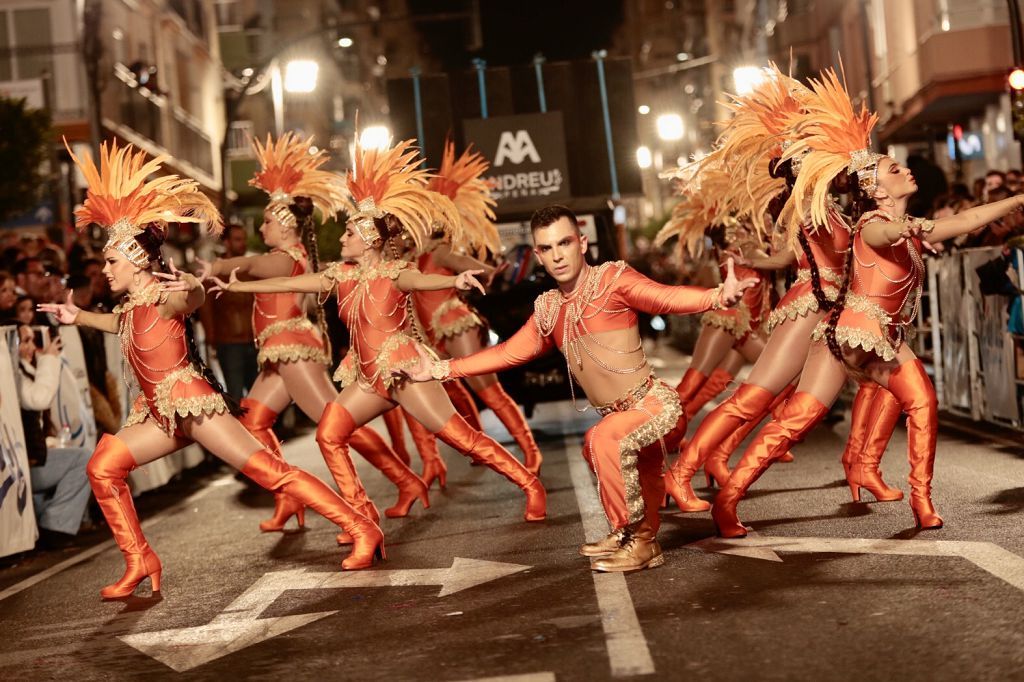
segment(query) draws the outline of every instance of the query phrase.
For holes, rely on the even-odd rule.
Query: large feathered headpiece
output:
[[[302,140],[289,131],[274,142],[269,134],[264,145],[257,139],[253,140],[254,151],[261,167],[249,181],[250,185],[265,191],[271,197],[268,209],[284,225],[294,228],[297,224],[295,214],[288,208],[298,196],[308,197],[320,212],[322,223],[335,214],[344,203],[344,180],[340,175],[319,169],[328,161],[328,154],[322,150],[313,152],[312,137]]]
[[[116,141],[104,142],[100,149],[100,165],[98,169],[89,153],[79,160],[64,140],[65,145],[72,159],[84,175],[87,185],[87,196],[83,205],[75,210],[76,228],[81,230],[92,224],[97,224],[110,233],[104,250],[116,248],[137,267],[144,268],[150,264],[150,256],[136,238],[152,225],[164,233],[169,222],[205,223],[209,231],[216,235],[223,230],[222,218],[210,199],[200,189],[196,181],[174,175],[164,175],[148,180],[149,176],[161,170],[162,163],[170,157],[161,155],[147,161],[145,151],[135,152],[132,145],[118,148]]]
[[[381,236],[373,221],[390,214],[398,218],[419,252],[423,250],[436,224],[441,226],[457,241],[461,236],[461,226],[456,209],[450,198],[428,190],[427,185],[433,175],[419,167],[418,151],[413,145],[413,140],[402,141],[389,148],[364,149],[358,140],[357,134],[354,152],[354,168],[347,173],[346,210],[358,233],[365,243],[375,246],[381,242]]]
[[[461,219],[463,231],[462,244],[453,242],[453,246],[461,246],[479,255],[485,249],[498,254],[501,249],[500,237],[494,222],[496,218],[494,211],[497,202],[491,195],[490,188],[482,177],[490,165],[483,155],[468,148],[456,159],[454,142],[449,138],[445,144],[441,165],[428,185],[430,189],[451,199]]]
[[[712,227],[731,224],[735,221],[723,199],[727,190],[734,181],[730,173],[720,162],[720,158],[712,156],[675,172],[681,201],[674,207],[669,220],[656,235],[654,242],[655,246],[661,246],[674,236],[679,239],[681,249],[685,249],[692,258],[699,256],[703,248],[705,232]]]
[[[870,134],[877,121],[877,115],[863,106],[856,112],[847,92],[834,70],[828,69],[820,80],[811,79],[812,96],[807,103],[807,111],[798,125],[799,135],[783,154],[783,159],[802,157],[800,170],[787,209],[790,219],[788,227],[792,231],[808,218],[806,207],[810,207],[810,218],[814,226],[827,226],[828,197],[832,181],[844,170],[857,175],[860,188],[870,197],[877,187],[878,161],[885,156],[870,150]]]

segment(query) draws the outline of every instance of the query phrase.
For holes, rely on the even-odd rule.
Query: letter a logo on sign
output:
[[[527,130],[519,130],[514,133],[510,131],[506,131],[501,134],[494,163],[495,167],[502,166],[506,160],[510,161],[514,164],[520,164],[528,157],[532,163],[539,163],[541,159]]]

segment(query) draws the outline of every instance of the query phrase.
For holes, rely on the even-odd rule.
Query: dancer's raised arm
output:
[[[60,324],[71,324],[93,328],[108,333],[118,333],[118,327],[119,315],[114,313],[99,313],[83,310],[74,304],[72,299],[73,295],[70,291],[64,303],[45,303],[37,305],[37,310],[55,315]]]

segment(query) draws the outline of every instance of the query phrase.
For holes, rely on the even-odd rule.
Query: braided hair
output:
[[[314,273],[319,271],[319,252],[316,228],[313,216],[314,205],[311,198],[300,196],[294,198],[288,209],[296,219],[297,227],[301,241],[309,257],[311,268]],[[318,297],[315,311],[317,324],[324,342],[327,356],[331,357],[331,344],[324,307]]]
[[[821,283],[820,270],[805,232],[802,228],[797,231],[797,238],[809,265],[810,279],[813,294],[821,311],[830,311],[835,304],[827,296]],[[792,158],[780,163],[778,159],[773,159],[769,163],[769,173],[772,177],[785,179],[786,188],[774,199],[768,210],[773,209],[776,204],[778,213],[771,213],[776,220],[789,196],[796,179],[792,166]]]
[[[235,398],[226,392],[211,369],[202,358],[195,337],[193,321],[196,313],[194,312],[183,319],[188,358],[190,362],[199,372],[203,378],[224,400],[231,415],[240,418],[246,411]],[[143,247],[150,259],[157,267],[157,272],[171,273],[162,255],[160,248],[164,240],[163,234],[155,225],[150,224],[144,232],[135,237],[136,241]]]
[[[878,208],[875,200],[866,194],[860,186],[857,176],[854,172],[848,175],[847,179],[851,197],[850,212],[851,222],[854,226],[854,232],[851,236],[847,250],[844,267],[844,278],[826,326],[825,333],[825,339],[829,349],[833,355],[845,365],[849,366],[836,337],[836,332],[840,316],[845,308],[847,296],[851,285],[855,239],[855,235],[861,217],[869,211]]]

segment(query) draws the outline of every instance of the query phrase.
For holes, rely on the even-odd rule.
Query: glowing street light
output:
[[[352,38],[348,37],[341,37],[337,42],[338,47],[347,48],[352,46],[353,42]]]
[[[360,134],[360,144],[363,149],[385,149],[390,146],[391,138],[391,132],[386,126],[378,125],[365,127]]]
[[[311,60],[293,60],[286,63],[284,78],[284,88],[286,92],[295,94],[302,93],[309,93],[315,90],[317,83],[319,67],[318,62]]]
[[[1024,69],[1016,68],[1008,75],[1008,80],[1010,87],[1014,90],[1019,91],[1024,90]]]
[[[684,133],[684,128],[683,121],[680,115],[674,113],[660,114],[656,120],[656,129],[659,136],[662,140],[669,141],[673,141],[681,139]]]
[[[636,151],[636,157],[638,165],[640,169],[647,169],[651,167],[653,160],[650,148],[646,146],[639,146]]]
[[[754,66],[743,66],[733,69],[734,90],[737,95],[745,95],[749,94],[759,85],[764,81],[765,76],[764,72],[760,67]]]
[[[647,104],[643,104],[638,107],[638,113],[642,115],[646,115],[650,113],[650,108]]]

